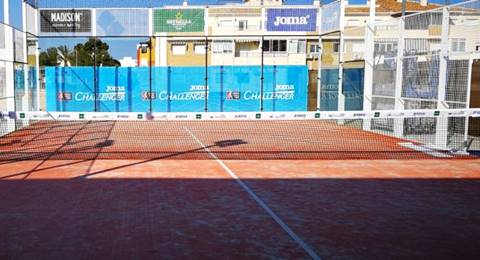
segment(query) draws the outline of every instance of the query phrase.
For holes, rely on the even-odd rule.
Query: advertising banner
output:
[[[313,8],[305,9],[281,8],[273,8],[271,9],[267,9],[267,31],[282,31],[315,32],[317,25],[317,14],[318,10]]]
[[[260,111],[260,88],[261,66],[213,66],[209,68],[209,84],[211,91],[209,98],[211,102],[212,109],[222,112],[235,112]]]
[[[345,102],[344,104],[345,110],[349,111],[362,110],[363,108],[363,98],[364,76],[364,68],[348,68],[343,70],[343,94],[345,98]],[[322,69],[321,74],[321,80],[322,78],[320,93],[320,111],[338,111],[338,97],[339,69]]]
[[[97,9],[96,13],[97,33],[98,36],[149,36],[148,24],[149,26],[149,18],[148,9]]]
[[[44,9],[40,11],[40,33],[78,33],[76,32],[84,33],[91,32],[92,28],[92,19],[91,10],[85,9]]]
[[[99,112],[142,112],[149,111],[151,101],[153,112],[203,112],[205,108],[205,99],[208,94],[208,112],[236,112],[259,111],[262,94],[260,82],[261,66],[215,66],[209,67],[209,75],[208,86],[205,86],[205,67],[152,67],[152,88],[150,92],[148,67],[97,67],[97,91],[95,91],[93,80],[93,67],[46,67],[46,79],[47,111],[72,112],[83,112],[94,111],[96,99]],[[265,66],[265,75],[263,97],[265,111],[307,111],[307,98],[308,70],[307,66]]]
[[[204,32],[204,9],[158,9],[154,10],[153,17],[154,32]]]
[[[155,88],[158,93],[157,97],[154,101],[153,107],[154,111],[165,112],[203,112],[205,109],[205,99],[208,92],[207,86],[205,86],[205,68],[200,66],[196,67],[162,67],[156,68],[157,74],[156,78],[158,83],[155,84],[156,88]]]
[[[330,32],[337,31],[340,29],[341,9],[341,1],[337,1],[326,5],[321,6],[321,27],[320,29],[321,33],[325,33]]]

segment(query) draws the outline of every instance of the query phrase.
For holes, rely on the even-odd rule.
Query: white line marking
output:
[[[309,246],[296,234],[293,231],[283,220],[266,205],[244,182],[229,168],[206,146],[187,128],[185,126],[184,128],[201,147],[206,151],[244,190],[271,216],[293,240],[297,242],[303,249],[312,259],[321,260],[321,259],[311,247]]]
[[[401,146],[417,151],[422,152],[431,156],[439,158],[451,158],[452,156],[445,153],[442,153],[435,150],[427,147],[414,144],[409,142],[404,142],[406,143],[397,143]]]

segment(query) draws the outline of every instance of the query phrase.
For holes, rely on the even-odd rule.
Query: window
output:
[[[320,47],[318,43],[313,43],[309,44],[309,52],[314,54],[318,54],[320,51]]]
[[[397,49],[397,43],[391,42],[381,42],[379,43],[375,43],[374,48],[375,52],[379,54],[384,54],[388,52],[395,52]],[[364,48],[363,46],[362,48]]]
[[[264,40],[262,46],[263,46],[262,48],[263,52],[270,52],[270,41],[268,40]]]
[[[212,45],[212,49],[213,53],[232,53],[233,51],[233,45],[232,41],[213,41]]]
[[[142,45],[141,48],[141,53],[144,54],[148,52],[148,46],[146,45]]]
[[[298,43],[298,51],[296,52],[301,53],[306,53],[306,40],[299,40]]]
[[[173,55],[185,55],[186,53],[186,44],[172,44],[172,47],[171,47]]]
[[[289,40],[288,45],[288,52],[291,53],[305,53],[306,51],[306,41],[304,40]]]
[[[233,21],[231,20],[219,20],[218,25],[220,27],[233,27],[232,24],[233,26]]]
[[[240,31],[244,31],[248,29],[248,21],[246,20],[240,20],[239,23],[239,29]]]
[[[288,47],[288,52],[291,53],[297,53],[298,51],[298,40],[289,40]]]
[[[480,43],[477,43],[475,50],[476,51],[480,51]]]
[[[338,53],[340,49],[340,43],[338,42],[334,42],[333,45],[333,51],[334,53]]]
[[[194,46],[194,50],[195,54],[205,54],[206,52],[206,45],[204,44],[195,44]]]
[[[278,52],[279,50],[279,41],[275,40],[273,42],[272,40],[271,51],[274,52]]]
[[[452,39],[451,50],[453,52],[464,52],[465,50],[465,39],[463,38],[461,39]]]
[[[441,50],[441,40],[439,39],[432,39],[428,41],[429,49],[430,52],[436,52],[440,50]]]
[[[287,50],[287,41],[285,40],[264,40],[263,43],[263,51],[266,52],[286,52]]]

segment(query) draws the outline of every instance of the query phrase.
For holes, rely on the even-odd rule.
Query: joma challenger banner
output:
[[[45,10],[40,10],[40,33],[56,33],[60,32],[69,33],[84,32],[82,33],[91,32],[92,28],[92,21],[91,10],[73,9],[51,9],[47,10],[43,9]]]
[[[85,112],[94,111],[96,105],[97,111],[108,112],[148,112],[151,103],[153,112],[203,112],[205,108],[205,99],[208,98],[208,112],[228,112],[259,111],[262,97],[265,111],[306,111],[307,105],[307,96],[308,70],[306,66],[264,66],[264,87],[261,91],[261,66],[212,66],[208,68],[208,86],[205,85],[205,67],[152,67],[152,88],[150,92],[149,67],[96,67],[96,76],[97,82],[95,87],[93,67],[46,67],[46,83],[47,111],[78,112]]]
[[[267,9],[267,31],[286,31],[309,32],[315,32],[317,25],[317,14],[318,10],[313,8],[307,9],[276,8]]]
[[[204,31],[204,9],[158,9],[154,11],[153,16],[154,32],[200,32]]]

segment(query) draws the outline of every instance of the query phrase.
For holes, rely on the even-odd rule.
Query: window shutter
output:
[[[297,53],[298,51],[298,40],[290,40],[288,46],[288,53]]]
[[[306,42],[305,40],[302,40],[298,41],[298,53],[306,53]]]

